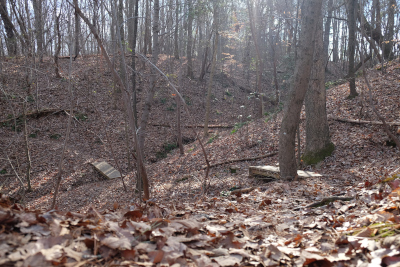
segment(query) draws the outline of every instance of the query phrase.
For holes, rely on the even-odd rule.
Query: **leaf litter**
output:
[[[36,140],[31,142],[34,164],[37,174],[33,176],[35,192],[27,194],[25,207],[14,202],[18,186],[9,181],[2,188],[0,215],[0,265],[31,266],[59,265],[72,266],[116,265],[125,266],[306,266],[340,266],[395,265],[400,261],[399,238],[400,219],[399,215],[400,187],[398,148],[385,146],[386,135],[379,125],[356,125],[334,121],[333,117],[369,120],[376,120],[367,103],[357,99],[347,100],[348,86],[342,85],[328,90],[327,104],[332,140],[336,148],[334,154],[319,165],[307,169],[321,173],[323,177],[292,182],[274,181],[267,183],[247,177],[248,162],[235,162],[236,173],[230,173],[231,163],[211,168],[210,187],[206,196],[201,195],[204,175],[202,155],[194,142],[185,146],[185,156],[179,156],[178,151],[172,151],[167,157],[149,165],[149,174],[152,179],[152,195],[156,197],[146,203],[140,203],[129,193],[123,192],[121,181],[101,181],[90,168],[82,167],[82,158],[87,164],[99,156],[113,161],[104,144],[93,142],[94,137],[77,125],[72,133],[75,143],[70,145],[67,168],[58,210],[45,211],[46,204],[51,200],[52,180],[56,173],[57,154],[62,140]],[[268,121],[256,120],[232,133],[216,129],[213,134],[217,137],[205,146],[213,163],[271,153],[277,150],[280,114],[276,114]],[[388,121],[398,121],[399,105],[394,99],[399,99],[399,85],[387,77],[398,77],[398,64],[392,63],[385,74],[377,72],[371,74],[378,108]],[[109,129],[117,139],[113,144],[120,147],[119,160],[127,156],[123,149],[124,121],[110,116]],[[37,119],[31,124],[42,131],[52,125],[48,132],[62,132],[62,115]],[[276,165],[277,156],[251,161],[251,165]],[[165,129],[149,129],[149,142],[161,142],[154,132],[174,133]],[[2,144],[9,144],[14,134],[1,127]],[[88,127],[105,139],[100,123],[92,121]],[[93,102],[109,101],[105,94],[90,92]],[[152,114],[153,122],[165,117],[161,104],[160,112],[157,107]],[[128,181],[132,181],[129,190],[133,191],[134,174],[127,171],[128,166],[123,166]],[[110,112],[110,107],[98,107],[93,109],[94,114]],[[58,90],[53,101],[63,107],[60,101],[62,92]],[[17,140],[8,152],[15,153],[21,140]],[[305,129],[301,124],[302,151],[304,147]],[[253,188],[242,193],[234,193],[236,189]],[[317,202],[324,202],[322,206],[308,207]],[[330,203],[322,200],[337,197]],[[107,83],[107,79],[101,77],[100,83]],[[216,103],[221,111],[223,103]],[[43,151],[55,151],[45,155]],[[360,80],[357,87],[363,88]],[[197,102],[194,96],[192,103]],[[189,107],[194,110],[200,107]]]

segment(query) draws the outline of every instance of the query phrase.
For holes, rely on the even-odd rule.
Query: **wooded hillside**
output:
[[[0,0],[0,197],[0,265],[9,266],[308,266],[396,266],[400,261],[399,237],[400,143],[400,105],[399,16],[398,1],[320,0],[295,1],[251,0],[242,1],[150,0],[63,0],[45,1]],[[258,175],[250,175],[250,167],[259,169]]]

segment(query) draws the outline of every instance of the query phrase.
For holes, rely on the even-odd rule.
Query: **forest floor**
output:
[[[332,155],[316,166],[303,166],[302,169],[320,173],[322,177],[288,181],[273,180],[268,182],[248,176],[248,166],[277,165],[278,134],[282,115],[281,108],[273,105],[273,101],[266,101],[267,114],[257,119],[257,101],[251,93],[253,74],[246,80],[239,64],[231,64],[217,72],[213,89],[211,115],[211,124],[225,127],[211,128],[208,137],[203,142],[212,167],[207,182],[207,192],[204,196],[205,161],[192,129],[184,126],[203,124],[207,81],[190,80],[184,75],[183,62],[162,57],[160,67],[183,94],[193,120],[182,111],[184,156],[176,148],[176,114],[175,94],[160,76],[146,137],[145,154],[152,199],[145,203],[140,202],[135,190],[134,162],[128,149],[126,121],[109,72],[100,57],[85,57],[72,63],[71,79],[68,78],[68,60],[62,61],[63,79],[55,80],[51,61],[37,65],[38,80],[29,79],[32,68],[22,68],[27,63],[9,61],[3,78],[0,111],[0,192],[2,196],[0,206],[0,264],[31,266],[58,264],[69,265],[108,265],[167,266],[175,263],[181,266],[269,266],[284,265],[343,266],[390,265],[400,262],[400,239],[399,190],[400,167],[399,148],[394,147],[381,125],[361,121],[379,121],[369,105],[368,92],[362,76],[357,79],[358,97],[348,100],[348,83],[327,89],[327,109],[331,138],[336,148]],[[389,128],[400,139],[400,63],[392,61],[384,71],[374,68],[367,71],[372,88],[373,103],[387,122],[398,122]],[[38,116],[28,116],[27,131],[32,169],[32,190],[23,197],[15,172],[24,180],[27,166],[23,119],[13,120],[23,112],[22,99],[27,100],[26,111],[51,110]],[[71,102],[74,112],[70,137],[66,146],[61,187],[57,203],[57,211],[48,212],[53,196],[55,181],[66,135]],[[127,192],[120,179],[104,180],[89,164],[103,159],[123,172]],[[141,110],[148,83],[147,68],[139,74],[139,110]],[[305,144],[305,114],[303,110],[300,131],[302,152]],[[69,96],[69,79],[72,85],[73,97]],[[196,128],[197,133],[202,136],[202,128]],[[256,160],[243,160],[259,156]]]

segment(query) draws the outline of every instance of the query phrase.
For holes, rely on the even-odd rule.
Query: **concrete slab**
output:
[[[116,170],[116,169],[106,162],[104,161],[100,161],[102,162],[96,162],[91,164],[100,172],[100,173],[108,179],[111,179],[120,178],[121,176],[120,172]]]
[[[257,176],[271,177],[276,179],[280,179],[280,174],[279,167],[273,166],[250,166],[249,169],[249,176],[254,176],[259,175]],[[320,177],[323,175],[319,174],[318,174],[314,172],[298,170],[297,173],[299,178]]]

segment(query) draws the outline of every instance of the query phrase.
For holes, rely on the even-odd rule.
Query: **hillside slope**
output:
[[[333,155],[318,165],[303,168],[320,173],[324,177],[288,182],[276,180],[268,183],[248,177],[248,165],[276,165],[279,127],[282,114],[278,110],[261,119],[255,119],[247,124],[240,123],[240,118],[254,118],[255,112],[240,107],[254,104],[237,85],[238,80],[223,87],[223,82],[217,82],[212,115],[213,124],[233,125],[237,122],[235,129],[213,128],[209,138],[203,140],[212,167],[207,182],[207,195],[202,195],[205,175],[203,156],[197,142],[187,143],[183,157],[176,149],[166,154],[167,158],[157,158],[156,152],[161,150],[163,145],[173,143],[175,134],[173,128],[157,126],[149,127],[146,156],[153,200],[141,204],[134,192],[134,173],[128,170],[123,112],[114,108],[111,93],[113,86],[102,62],[95,58],[89,59],[75,64],[73,78],[76,115],[67,149],[64,174],[58,204],[58,212],[44,212],[49,206],[68,117],[63,112],[69,105],[66,81],[58,81],[42,77],[32,94],[40,97],[29,103],[28,110],[34,110],[36,105],[60,110],[28,120],[28,132],[32,163],[32,183],[34,191],[26,194],[25,199],[19,197],[19,185],[12,173],[10,161],[21,176],[25,169],[23,132],[13,132],[13,123],[7,122],[0,129],[0,145],[4,149],[0,167],[7,173],[1,177],[1,199],[0,221],[4,227],[0,235],[2,247],[0,264],[14,264],[21,261],[31,265],[40,262],[78,264],[133,264],[144,265],[153,263],[210,266],[244,265],[248,266],[285,264],[289,265],[324,264],[352,264],[374,262],[387,265],[399,261],[400,252],[391,244],[396,244],[399,219],[397,212],[400,168],[399,149],[392,147],[380,124],[344,122],[350,119],[354,120],[377,121],[376,117],[363,97],[368,92],[360,78],[357,82],[360,97],[348,101],[348,84],[328,89],[327,105],[331,135],[335,148]],[[399,121],[400,109],[400,64],[392,62],[384,74],[376,70],[368,71],[373,86],[374,104],[388,122]],[[174,124],[173,95],[161,81],[150,124]],[[204,84],[184,78],[181,86],[183,94],[192,102],[189,106],[196,123],[201,123],[203,114]],[[115,166],[118,161],[129,191],[125,192],[121,180],[104,181],[88,164],[99,159],[104,159]],[[1,105],[1,120],[7,120],[11,105],[17,115],[21,112],[18,102],[12,100],[27,93],[19,87],[17,74],[10,67],[10,74],[6,79],[7,89],[13,89],[13,95]],[[194,137],[187,128],[182,134],[190,141]],[[301,123],[301,149],[304,149],[304,127]],[[51,64],[43,64],[44,73],[51,71]],[[25,204],[26,210],[19,204],[12,205],[12,200]],[[392,126],[391,130],[399,135],[398,126]],[[183,125],[192,123],[183,115]],[[265,155],[255,160],[239,160]],[[385,237],[384,242],[375,242]]]

